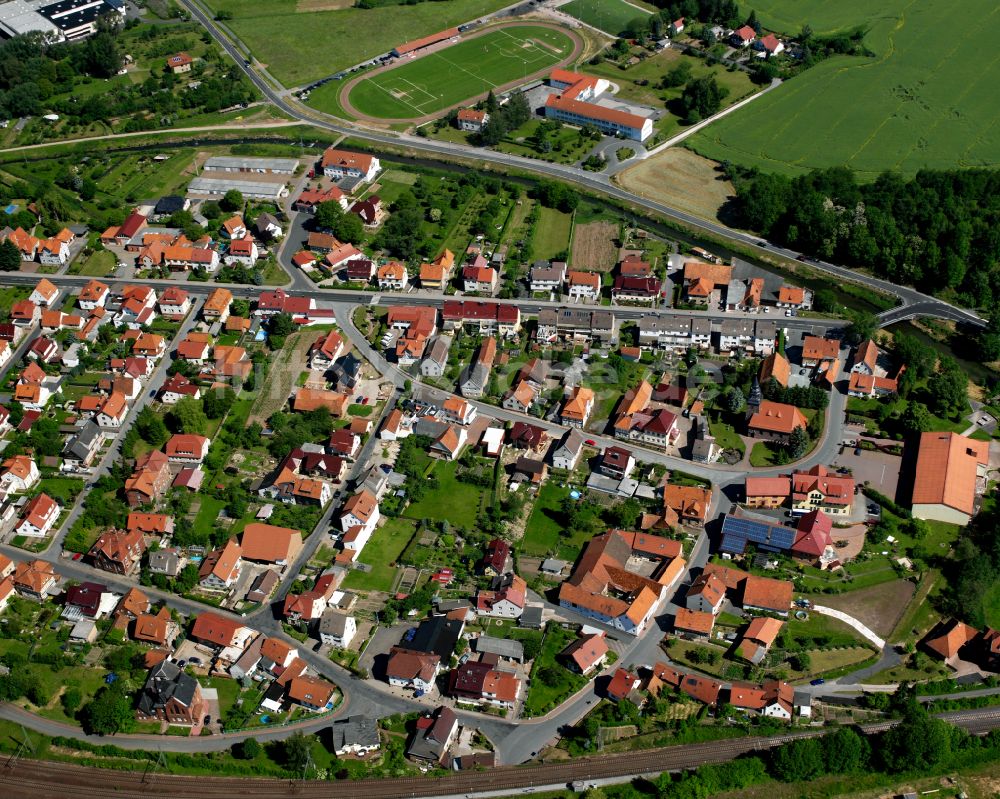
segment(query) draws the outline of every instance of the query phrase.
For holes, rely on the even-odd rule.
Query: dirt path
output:
[[[282,357],[272,362],[264,384],[254,403],[248,419],[248,425],[258,421],[263,425],[270,416],[282,408],[288,399],[300,373],[305,370],[308,358],[308,351],[318,334],[307,329],[291,335],[287,344],[281,351]]]
[[[339,94],[339,102],[346,113],[357,120],[376,125],[390,125],[404,123],[411,123],[418,125],[442,117],[454,109],[472,105],[485,99],[488,93],[483,93],[421,117],[385,118],[368,116],[356,110],[350,102],[349,96],[353,88],[360,82],[407,64],[412,63],[413,59],[397,60],[386,67],[381,67],[362,74],[346,83]],[[574,63],[583,49],[584,45],[580,35],[562,25],[537,19],[501,23],[485,27],[468,36],[463,35],[459,41],[469,41],[503,28],[524,26],[543,27],[559,30],[570,38],[573,44],[573,50],[567,56],[558,62],[528,75],[520,80],[516,80],[494,87],[494,92],[498,94],[541,77],[555,69]],[[439,52],[447,48],[428,48],[419,58]]]

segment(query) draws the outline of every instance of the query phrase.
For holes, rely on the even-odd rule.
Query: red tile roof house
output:
[[[355,177],[360,178],[364,181],[369,181],[381,170],[379,158],[366,154],[336,149],[331,146],[325,150],[321,160],[321,167],[325,176],[334,180],[339,180],[345,177]]]
[[[740,47],[748,47],[756,38],[756,31],[750,25],[745,25],[732,33],[731,39],[732,45]]]
[[[434,689],[440,665],[440,657],[436,654],[419,652],[394,645],[390,651],[386,667],[386,676],[390,685],[428,692]]]
[[[777,640],[784,626],[784,622],[768,617],[757,617],[751,621],[747,628],[743,633],[742,638],[737,646],[736,653],[739,657],[755,665],[760,664],[770,649]]]
[[[614,673],[606,688],[606,694],[608,699],[614,702],[618,702],[628,698],[631,693],[639,688],[641,684],[641,680],[639,676],[622,668],[618,668]]]
[[[201,463],[209,451],[211,440],[206,437],[192,434],[175,434],[170,438],[165,446],[165,451],[169,461],[175,463]]]
[[[18,535],[37,538],[46,536],[52,529],[59,517],[62,509],[60,505],[45,493],[41,493],[36,496],[25,505],[14,531]]]
[[[686,595],[685,602],[687,609],[715,614],[719,612],[725,599],[726,586],[724,582],[715,575],[710,573],[702,573],[692,583]]]
[[[473,109],[462,109],[457,112],[456,119],[457,126],[461,130],[469,132],[479,132],[489,119],[489,114],[485,111]]]
[[[171,482],[171,475],[168,458],[164,453],[158,450],[154,450],[136,459],[133,474],[126,480],[125,487],[126,501],[133,508],[150,503],[164,495]]]
[[[304,675],[292,679],[288,686],[288,698],[309,710],[316,711],[328,709],[336,689],[334,685],[318,677]]]
[[[568,646],[562,651],[561,655],[566,661],[570,669],[584,675],[602,666],[609,650],[605,636],[601,632],[582,636]]]
[[[324,202],[337,202],[344,211],[348,211],[349,203],[347,195],[336,186],[332,186],[327,190],[304,190],[296,199],[293,204],[293,210],[309,213],[315,213],[317,207]]]
[[[494,539],[488,543],[482,562],[482,573],[487,576],[497,577],[509,571],[511,564],[511,545],[502,539]]]
[[[521,682],[515,674],[496,670],[487,663],[468,661],[452,671],[449,678],[449,693],[460,702],[464,700],[492,705],[501,708],[513,708],[521,691]]]
[[[940,658],[948,665],[954,667],[957,661],[961,659],[961,652],[978,634],[977,630],[959,621],[953,619],[947,622],[943,622],[933,629],[929,635],[922,641],[922,646],[936,656]]]
[[[782,442],[788,442],[795,427],[807,428],[808,422],[800,410],[793,405],[764,400],[760,404],[759,408],[751,417],[748,423],[748,431],[752,436]]]
[[[236,646],[243,640],[249,637],[253,631],[234,620],[209,611],[199,614],[196,618],[189,634],[192,639],[216,648],[226,648]]]
[[[674,621],[674,630],[679,637],[694,639],[708,639],[711,635],[714,625],[715,617],[712,613],[698,610],[690,610],[686,608],[679,608],[676,613]]]
[[[914,473],[914,482],[911,499],[913,516],[920,519],[937,520],[960,525],[967,525],[976,511],[976,497],[984,487],[985,472],[989,461],[989,443],[980,441],[952,432],[926,432],[921,435]]]
[[[760,577],[753,575],[747,575],[743,581],[743,588],[742,605],[743,609],[751,611],[756,610],[775,613],[782,616],[787,616],[790,609],[793,592],[793,586],[791,582]]]

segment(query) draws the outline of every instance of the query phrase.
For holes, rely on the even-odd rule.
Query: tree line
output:
[[[870,269],[893,282],[913,286],[933,294],[946,293],[969,307],[994,309],[1000,300],[1000,288],[996,288],[1000,251],[1000,171],[980,169],[942,171],[924,170],[909,178],[887,171],[870,183],[861,184],[853,172],[843,166],[814,171],[794,177],[728,167],[736,190],[735,207],[740,225],[756,231],[771,241],[822,259]],[[1000,336],[995,343],[1000,355]]]

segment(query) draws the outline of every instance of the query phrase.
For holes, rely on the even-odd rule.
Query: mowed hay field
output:
[[[615,267],[617,259],[617,250],[616,241],[620,232],[618,223],[596,221],[588,223],[576,225],[573,231],[572,254],[571,262],[573,269],[590,271],[609,272]]]
[[[637,195],[658,201],[706,219],[715,220],[721,207],[736,194],[731,182],[721,177],[716,163],[685,149],[673,147],[641,161],[614,176],[614,181]]]
[[[559,10],[585,23],[614,36],[618,36],[625,30],[629,23],[638,18],[650,16],[650,12],[622,0],[571,0],[571,2],[559,6]]]
[[[959,4],[941,0],[884,0],[874,18],[871,4],[858,0],[830,3],[825,0],[767,0],[753,5],[763,26],[794,35],[807,23],[818,33],[868,25],[864,43],[876,57],[836,57],[823,62],[691,138],[688,145],[706,157],[787,173],[844,164],[868,179],[889,168],[911,174],[922,168],[994,166],[1000,163],[1000,111],[995,88],[1000,82],[1000,55],[992,39],[1000,19],[1000,5],[986,0],[965,0]]]
[[[232,15],[224,24],[235,33],[274,77],[287,87],[299,86],[327,76],[389,51],[397,45],[441,30],[471,21],[508,5],[507,0],[440,0],[412,5],[396,5],[370,9],[335,8],[335,2],[325,4],[300,0],[205,0],[213,12],[225,11]]]
[[[541,26],[519,25],[500,28],[459,42],[363,79],[350,88],[346,101],[358,114],[381,119],[415,119],[437,112],[506,84],[546,70],[571,55],[574,43],[570,36],[557,29]]]

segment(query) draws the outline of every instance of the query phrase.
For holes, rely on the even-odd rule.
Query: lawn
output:
[[[587,678],[572,672],[557,660],[558,655],[577,637],[576,632],[550,623],[546,628],[540,652],[533,664],[531,672],[531,680],[524,703],[524,716],[544,715],[586,684]]]
[[[563,500],[568,494],[568,489],[550,480],[541,487],[525,526],[525,531],[519,547],[521,554],[530,556],[543,557],[552,555],[570,561],[575,561],[588,537],[586,533],[569,536],[564,534],[564,528],[560,520],[560,507]]]
[[[117,266],[116,256],[110,250],[101,250],[94,253],[84,261],[77,260],[69,269],[69,274],[97,277],[104,277],[110,274]]]
[[[202,686],[207,687],[215,688],[218,694],[219,706],[219,717],[223,721],[227,719],[235,703],[237,697],[240,691],[240,685],[236,680],[224,677],[205,677],[200,680]]]
[[[455,476],[458,463],[438,461],[430,473],[437,482],[437,487],[428,489],[420,500],[408,506],[404,513],[405,517],[416,520],[427,519],[438,521],[446,520],[453,525],[471,529],[475,527],[479,516],[483,490],[471,484],[458,481]]]
[[[534,136],[543,124],[552,125],[552,121],[533,118],[504,137],[496,148],[502,152],[559,163],[574,164],[582,159],[593,150],[595,143],[582,129],[568,126],[561,126],[557,129],[548,131],[545,135],[543,145],[539,145]]]
[[[776,464],[780,445],[765,441],[760,441],[755,443],[751,451],[750,460],[751,465],[755,467],[771,466]]]
[[[720,420],[718,421],[710,421],[710,434],[715,437],[717,445],[723,449],[733,449],[737,450],[741,453],[745,452],[745,444],[741,437],[737,434],[733,426]]]
[[[47,477],[40,480],[38,487],[39,493],[44,492],[62,505],[64,509],[71,505],[82,490],[84,485],[83,480],[77,478],[61,477]]]
[[[207,4],[214,11],[227,11],[232,17],[224,23],[247,45],[254,57],[267,66],[269,73],[287,86],[303,85],[389,51],[396,45],[472,20],[508,5],[507,0],[444,0],[413,5],[391,5],[370,9],[352,8],[353,3],[331,2],[325,6],[293,0],[210,0]]]
[[[572,224],[572,215],[554,209],[542,207],[540,220],[536,228],[533,249],[534,256],[539,259],[548,260],[552,259],[557,255],[567,253],[569,249]]]
[[[0,288],[0,314],[7,316],[12,305],[16,302],[26,298],[31,294],[31,287],[15,286],[4,286]]]
[[[629,23],[637,18],[645,19],[649,16],[650,12],[622,0],[572,0],[567,4],[560,6],[559,10],[607,33],[614,36],[622,34],[626,29]]]
[[[371,565],[371,571],[367,572],[351,570],[344,581],[344,588],[387,592],[392,589],[396,573],[395,564],[412,537],[415,526],[413,521],[401,518],[391,519],[375,531],[359,557],[360,562]]]
[[[385,119],[413,119],[435,113],[508,83],[525,80],[531,75],[542,73],[568,56],[573,50],[573,40],[561,31],[539,26],[524,25],[499,29],[458,43],[366,78],[353,87],[348,98],[350,105],[360,114]]]
[[[801,620],[792,615],[788,619],[785,635],[792,641],[809,649],[816,647],[852,647],[866,642],[849,626],[845,623],[831,617],[811,612],[805,620]]]
[[[204,535],[209,535],[213,528],[214,523],[217,518],[226,505],[226,501],[207,495],[198,495],[198,499],[201,504],[193,522],[193,530],[198,533]]]
[[[1000,131],[995,122],[994,88],[1000,78],[1000,59],[987,55],[993,52],[993,26],[987,22],[996,14],[995,2],[976,0],[956,4],[941,0],[928,0],[915,9],[908,0],[886,0],[873,15],[871,5],[860,0],[832,3],[821,0],[766,0],[753,6],[762,25],[793,36],[806,24],[820,34],[865,25],[864,43],[873,57],[834,57],[819,64],[693,137],[690,145],[702,155],[768,171],[796,173],[812,168],[847,166],[871,180],[887,168],[913,175],[917,170],[994,166],[1000,158]],[[939,39],[942,29],[950,33],[945,41]]]

